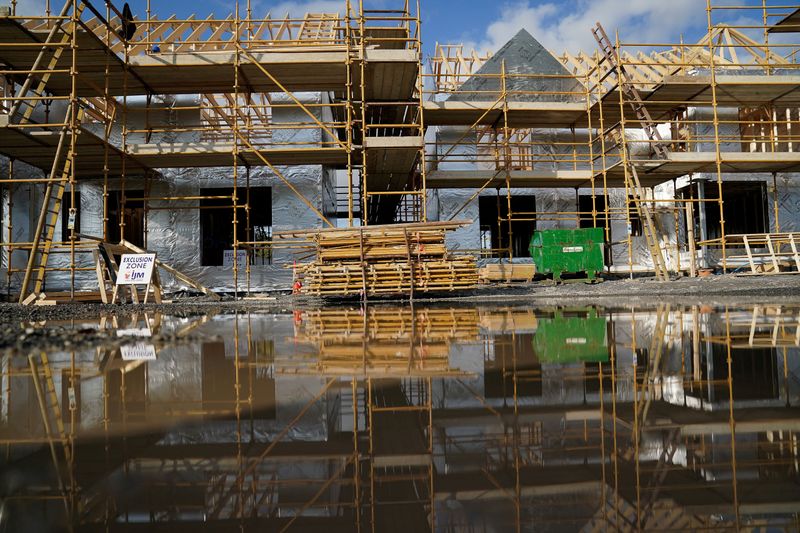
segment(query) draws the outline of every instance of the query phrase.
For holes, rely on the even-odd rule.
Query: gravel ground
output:
[[[477,289],[472,297],[480,301],[511,300],[524,299],[534,305],[564,304],[564,300],[584,305],[619,306],[641,305],[646,307],[660,302],[690,305],[696,304],[745,305],[757,303],[771,303],[800,304],[800,275],[746,276],[721,275],[702,278],[680,278],[666,282],[657,281],[653,278],[639,278],[609,281],[597,284],[572,283],[556,286],[544,283],[496,288]]]
[[[427,305],[486,305],[557,306],[595,305],[606,307],[651,307],[661,302],[682,305],[725,305],[732,306],[762,304],[800,305],[800,275],[752,276],[721,275],[704,278],[681,278],[668,282],[660,282],[650,278],[616,280],[595,284],[576,282],[555,286],[548,282],[480,287],[471,291],[416,298],[415,302]],[[357,305],[358,300],[336,301],[294,296],[287,293],[260,299],[215,302],[204,298],[183,298],[172,303],[139,305],[111,305],[88,303],[66,303],[53,306],[22,306],[12,303],[0,303],[0,348],[10,348],[19,353],[25,353],[35,348],[53,347],[77,349],[81,347],[125,342],[112,331],[98,331],[92,328],[76,328],[65,321],[95,320],[101,315],[123,318],[135,312],[159,312],[173,316],[199,316],[211,313],[259,312],[264,313],[288,313],[296,309],[308,309],[322,306]],[[193,337],[169,338],[154,337],[153,341],[168,343],[191,341]],[[408,303],[407,299],[374,299],[375,304],[389,304]]]

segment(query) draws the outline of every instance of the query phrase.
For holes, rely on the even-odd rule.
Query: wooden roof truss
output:
[[[485,63],[491,55],[490,53],[480,54],[473,49],[468,55],[464,53],[463,45],[442,45],[437,42],[434,56],[430,58],[430,64],[437,92],[448,92],[455,91]]]
[[[717,25],[694,45],[678,45],[669,49],[647,53],[641,50],[621,50],[620,58],[628,76],[640,90],[651,89],[669,76],[690,74],[694,70],[713,66],[733,70],[768,66],[779,67],[790,63],[787,59],[772,51],[769,47],[757,42],[734,28],[724,25]],[[611,66],[596,54],[590,56],[583,52],[574,53],[564,52],[558,58],[568,69],[580,79],[588,80],[589,87],[602,95],[618,86],[616,73],[609,71]]]
[[[193,14],[184,19],[178,19],[173,15],[163,19],[134,17],[138,31],[128,43],[128,55],[136,55],[152,51],[154,46],[158,46],[161,52],[193,52],[235,49],[237,41],[235,24],[232,14],[223,19],[216,19],[213,14],[199,21]],[[288,12],[283,19],[272,19],[268,12],[265,18],[240,21],[239,43],[244,47],[253,49],[278,46],[318,46],[344,44],[344,21],[337,13],[309,13],[299,19],[291,19]],[[96,17],[83,21],[84,28],[93,32],[117,54],[123,54],[126,43],[120,40],[110,29],[120,26],[119,17],[112,17],[108,26]],[[47,21],[33,19],[21,22],[27,29],[37,31],[47,30]]]

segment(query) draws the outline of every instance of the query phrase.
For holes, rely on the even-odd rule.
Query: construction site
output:
[[[482,280],[532,279],[530,244],[537,231],[598,228],[602,265],[591,267],[607,277],[645,275],[661,280],[709,273],[773,274],[800,271],[798,163],[800,76],[795,69],[798,14],[784,5],[728,6],[707,0],[708,33],[696,43],[625,43],[623,33],[592,27],[596,50],[551,53],[523,29],[492,55],[469,52],[459,45],[436,44],[431,57],[423,53],[420,6],[398,0],[397,10],[372,11],[347,1],[338,14],[310,13],[300,19],[259,18],[248,3],[224,19],[155,17],[150,9],[125,16],[111,3],[102,6],[80,1],[51,6],[39,17],[17,17],[15,3],[0,12],[0,151],[2,155],[2,282],[8,301],[111,301],[120,253],[150,253],[157,257],[156,292],[234,296],[285,290],[328,296],[407,294],[468,289]],[[730,25],[731,11],[748,25]]]
[[[251,0],[237,1],[224,16],[171,14],[150,1],[44,0],[40,14],[12,0],[0,10],[0,531],[274,531],[479,533],[553,531],[800,531],[800,6],[774,0],[700,0],[704,30],[666,42],[629,42],[630,27],[587,26],[587,50],[553,50],[522,28],[489,53],[429,36],[425,3],[342,1],[338,11],[276,16]]]

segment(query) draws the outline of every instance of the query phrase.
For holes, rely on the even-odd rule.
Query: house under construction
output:
[[[0,13],[0,151],[2,155],[2,284],[8,297],[23,301],[31,295],[104,291],[103,245],[154,252],[170,274],[161,283],[174,291],[188,286],[237,293],[290,287],[293,265],[321,255],[322,232],[339,227],[338,245],[360,250],[351,257],[313,267],[322,287],[334,279],[349,295],[359,283],[364,293],[388,291],[387,287],[453,288],[479,261],[529,261],[527,249],[533,229],[603,227],[608,271],[622,273],[651,272],[661,279],[706,268],[759,272],[800,271],[800,134],[800,76],[796,70],[800,11],[767,0],[754,7],[736,6],[738,25],[726,24],[734,7],[707,0],[707,34],[696,43],[627,43],[597,24],[595,51],[553,54],[523,30],[492,56],[469,53],[458,46],[437,44],[433,57],[423,57],[420,5],[398,0],[396,10],[373,11],[347,0],[338,14],[309,14],[295,20],[254,13],[249,2],[227,17],[158,18],[150,9],[128,16],[110,2],[97,6],[86,0],[69,0],[35,17],[16,15],[16,1]],[[365,234],[383,263],[366,266]],[[430,238],[437,252],[421,262],[422,238]],[[393,234],[369,226],[399,224]]]

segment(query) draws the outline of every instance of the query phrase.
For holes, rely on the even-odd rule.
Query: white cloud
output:
[[[615,31],[619,28],[621,41],[629,43],[654,43],[677,42],[681,32],[695,32],[707,28],[705,3],[697,0],[576,0],[569,2],[550,1],[536,4],[528,0],[504,4],[499,18],[488,25],[483,39],[477,43],[464,43],[483,51],[496,51],[523,27],[544,45],[555,52],[583,50],[589,52],[597,47],[590,30],[599,20],[610,36],[614,40]]]

